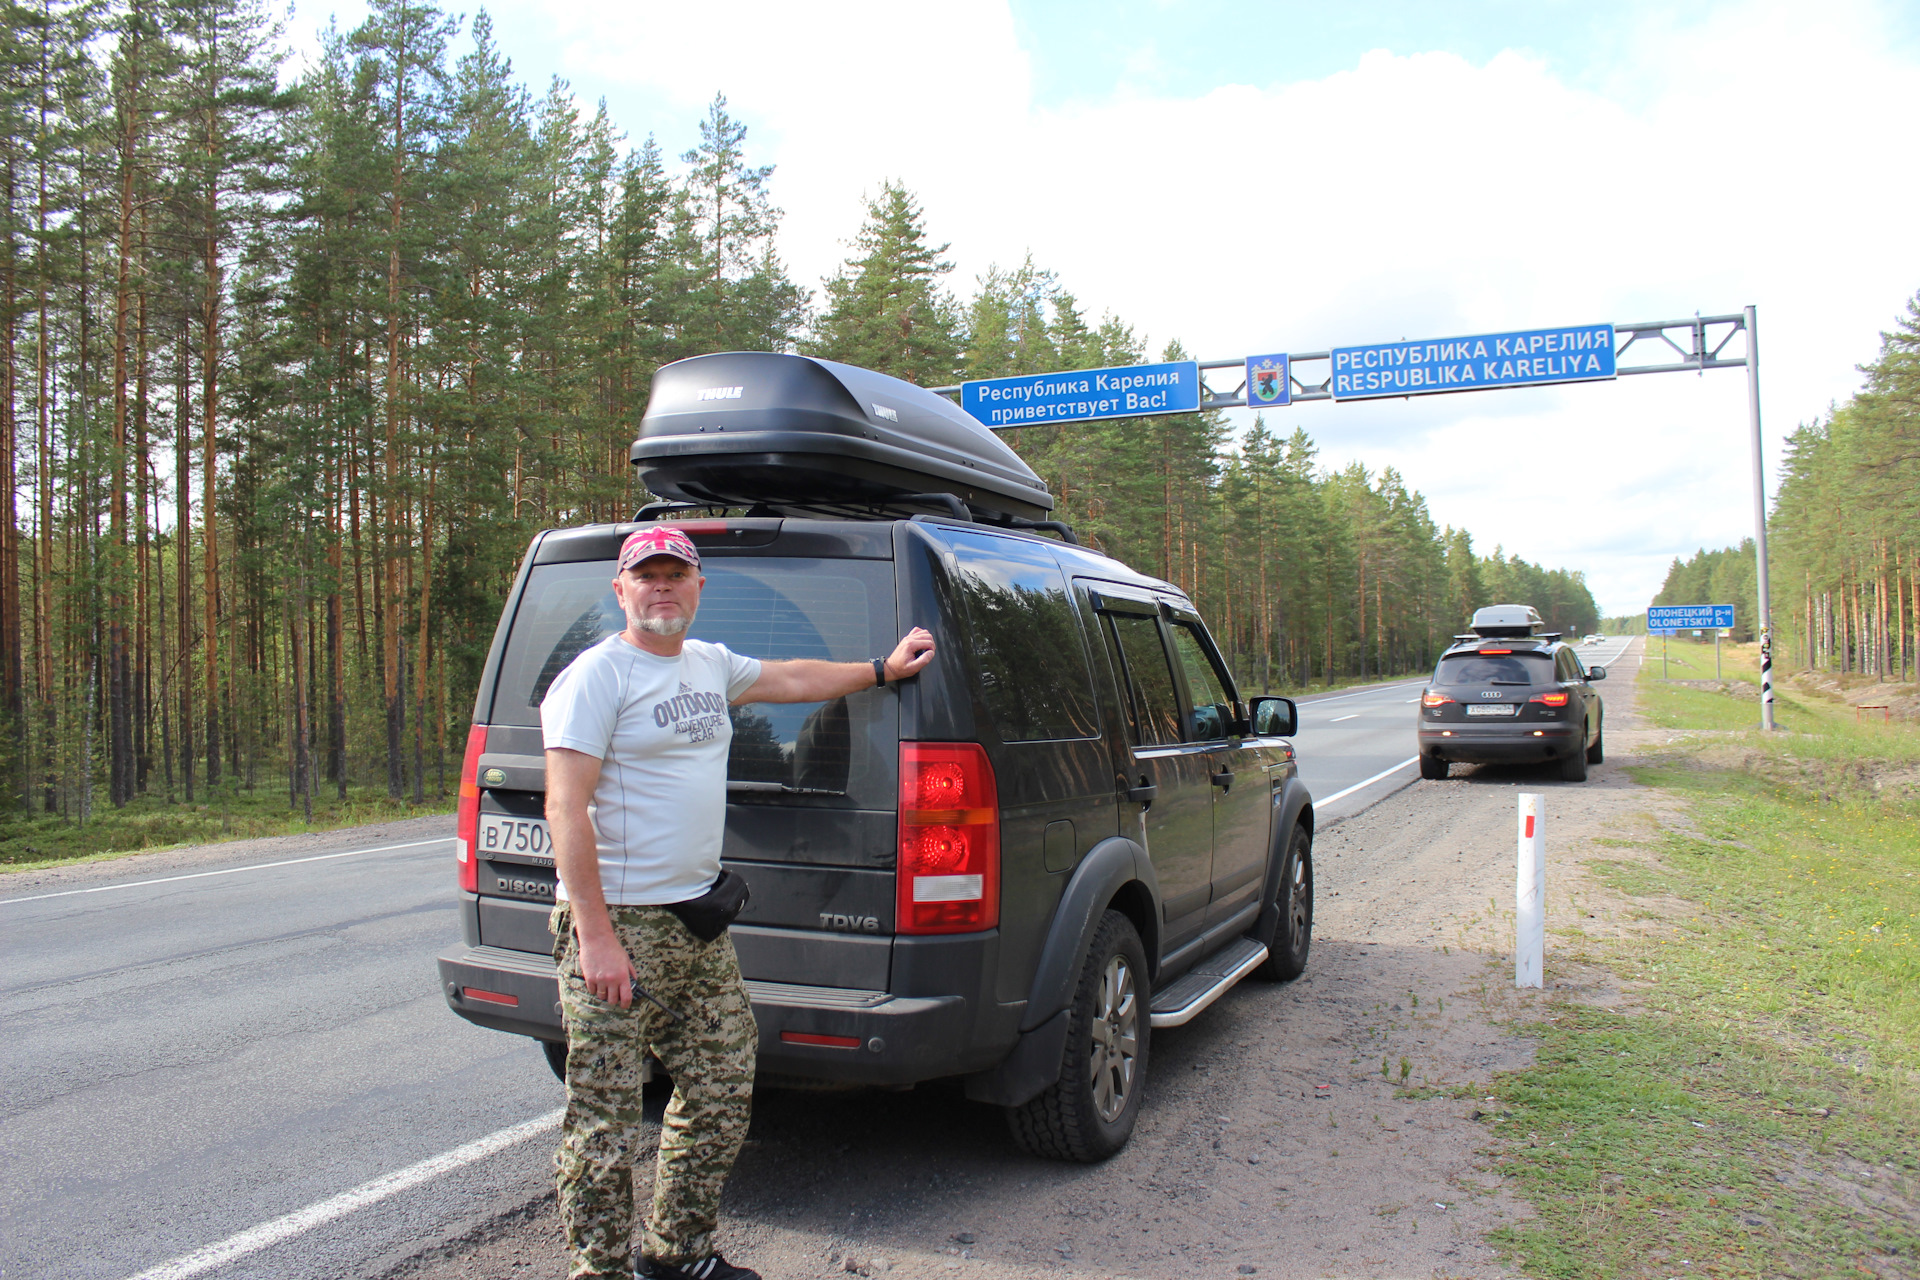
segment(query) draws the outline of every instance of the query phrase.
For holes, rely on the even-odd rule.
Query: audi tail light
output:
[[[1424,707],[1435,707],[1454,703],[1455,699],[1442,693],[1432,690],[1424,691],[1421,700]]]
[[[1528,702],[1542,704],[1553,707],[1563,707],[1569,704],[1569,694],[1564,691],[1558,691],[1533,695]]]
[[[477,892],[477,854],[479,815],[478,761],[486,746],[487,726],[475,724],[470,728],[460,775],[456,830],[456,856],[458,861],[460,888],[467,892]]]
[[[984,749],[976,743],[906,743],[900,743],[899,833],[896,884],[897,932],[905,934],[936,934],[979,931],[997,926],[999,913],[1000,827],[995,779]]]
[[[1513,653],[1513,650],[1509,648],[1482,648],[1477,651],[1479,655],[1483,656],[1498,655],[1509,655]]]

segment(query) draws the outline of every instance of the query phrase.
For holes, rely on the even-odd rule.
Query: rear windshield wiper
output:
[[[1532,681],[1526,680],[1513,681],[1507,680],[1491,680],[1486,683],[1497,685],[1520,686],[1526,686],[1531,685]]]
[[[782,783],[735,780],[730,780],[726,783],[728,792],[742,792],[789,795],[812,795],[845,797],[846,791],[841,789],[798,787]]]

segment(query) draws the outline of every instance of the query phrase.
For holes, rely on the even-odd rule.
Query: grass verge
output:
[[[344,801],[332,790],[315,797],[312,823],[307,822],[301,809],[290,806],[285,791],[223,787],[205,803],[189,805],[145,795],[116,810],[100,802],[85,826],[46,814],[0,820],[0,873],[30,870],[181,845],[332,830],[367,823],[453,811],[453,798],[438,799],[431,791],[425,805],[389,799],[384,788],[350,787]]]
[[[1752,745],[1762,768],[1713,767],[1695,751],[1634,770],[1637,779],[1685,798],[1694,830],[1664,832],[1640,846],[1641,857],[1589,865],[1642,920],[1627,939],[1561,938],[1557,964],[1609,968],[1629,997],[1619,1010],[1561,1001],[1531,1030],[1541,1045],[1535,1065],[1496,1084],[1488,1123],[1505,1138],[1496,1159],[1538,1215],[1494,1238],[1531,1275],[1546,1277],[1765,1276],[1920,1276],[1920,837],[1920,806],[1888,799],[1869,785],[1822,791],[1788,763],[1910,759],[1914,744],[1817,707],[1800,707],[1801,732]],[[1701,727],[1694,699],[1733,698],[1647,682],[1642,709],[1681,728]]]

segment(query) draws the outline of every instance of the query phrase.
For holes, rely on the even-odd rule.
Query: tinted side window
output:
[[[1172,632],[1193,704],[1187,737],[1193,741],[1209,741],[1227,738],[1233,719],[1232,701],[1227,695],[1195,632],[1189,625],[1176,623]]]
[[[983,698],[1004,742],[1095,737],[1101,730],[1085,645],[1063,571],[1044,548],[1011,539],[957,533],[950,536],[952,581],[967,613],[973,644],[971,656],[979,671]]]
[[[1102,623],[1115,657],[1115,672],[1127,691],[1132,738],[1139,746],[1179,742],[1178,703],[1168,658],[1163,645],[1157,620],[1151,616],[1104,614]]]

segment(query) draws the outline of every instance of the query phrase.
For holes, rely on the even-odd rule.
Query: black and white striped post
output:
[[[1770,589],[1766,529],[1767,516],[1763,472],[1763,450],[1759,390],[1756,319],[1756,308],[1750,305],[1743,310],[1746,330],[1746,364],[1749,393],[1752,449],[1753,490],[1756,526],[1758,633],[1760,645],[1761,727],[1763,731],[1775,730],[1770,613]]]

